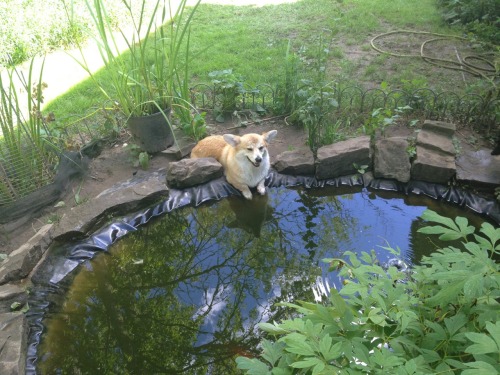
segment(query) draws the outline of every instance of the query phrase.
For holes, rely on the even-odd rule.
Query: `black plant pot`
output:
[[[166,110],[166,111],[153,114],[148,116],[130,117],[127,122],[127,125],[130,132],[134,137],[139,147],[144,151],[151,153],[162,151],[173,145],[176,142],[171,128],[169,124],[170,110]]]

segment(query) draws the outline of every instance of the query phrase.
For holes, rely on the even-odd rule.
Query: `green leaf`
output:
[[[436,225],[434,226],[425,227],[418,229],[418,232],[426,234],[440,234],[439,239],[444,241],[448,241],[455,240],[463,237],[462,236],[459,231],[453,231],[448,228],[442,226],[438,226]]]
[[[486,328],[487,330],[495,341],[498,347],[499,349],[500,347],[500,322],[496,322],[494,325],[492,322],[486,322]]]
[[[19,302],[14,302],[10,305],[10,309],[12,310],[16,310],[20,308],[22,304]]]
[[[427,304],[432,307],[440,305],[442,306],[446,305],[451,301],[456,300],[458,295],[462,290],[465,283],[465,279],[461,281],[458,281],[453,283],[449,283],[442,287],[440,291],[432,297],[427,299]]]
[[[458,314],[449,318],[445,318],[444,321],[447,330],[450,337],[451,337],[468,322],[468,318],[462,313],[458,313]]]
[[[480,231],[486,235],[493,245],[495,245],[500,239],[500,228],[495,228],[489,223],[486,222],[482,224]]]
[[[269,369],[267,365],[255,358],[237,357],[235,361],[236,361],[238,369],[247,370],[246,374],[253,375],[269,375]]]
[[[427,209],[422,213],[421,218],[424,220],[434,222],[441,224],[454,231],[458,232],[459,230],[458,226],[455,223],[452,219],[442,216],[435,212],[429,209]]]
[[[308,358],[304,360],[298,361],[291,364],[290,367],[297,368],[310,368],[319,364],[323,364],[323,368],[324,367],[324,363],[318,358],[314,357],[310,358]]]
[[[306,340],[306,337],[303,335],[298,334],[294,335],[290,335],[285,338],[285,341],[287,345],[286,350],[292,353],[304,356],[314,356],[315,354],[314,350]]]
[[[470,363],[466,363],[467,366],[473,368],[473,371],[472,369],[468,370],[465,370],[460,374],[465,375],[492,375],[499,374],[499,372],[491,365],[483,361],[477,361]]]
[[[494,353],[498,353],[500,350],[495,341],[486,334],[471,332],[469,332],[464,335],[469,339],[476,344],[471,345],[465,349],[465,352],[475,355],[482,354]]]
[[[281,334],[285,334],[289,332],[288,331],[284,329],[279,327],[277,323],[275,323],[273,324],[265,322],[267,323],[259,323],[258,326],[260,329],[271,334],[277,335]]]
[[[278,342],[274,343],[268,340],[264,339],[262,341],[262,348],[263,348],[261,356],[266,360],[273,366],[277,363],[282,356],[285,345],[283,342]]]
[[[484,278],[482,274],[477,274],[467,279],[464,286],[464,293],[465,297],[469,300],[483,296]]]

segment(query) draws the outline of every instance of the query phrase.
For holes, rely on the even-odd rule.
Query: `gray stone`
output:
[[[405,138],[398,137],[379,139],[375,144],[374,155],[374,176],[377,178],[384,178],[395,179],[406,184],[410,179],[410,170],[411,166],[407,150],[408,146],[408,142]]]
[[[0,301],[10,300],[15,298],[21,295],[25,294],[25,292],[22,288],[17,285],[11,284],[5,284],[0,287]]]
[[[207,182],[213,179],[221,177],[223,174],[223,167],[215,158],[200,158],[198,159],[184,159],[177,162],[173,162],[168,165],[166,181],[170,187],[180,189],[193,186]]]
[[[417,156],[411,167],[411,175],[413,179],[423,181],[442,184],[446,184],[456,172],[455,160],[453,156],[440,154],[417,145]]]
[[[425,120],[423,125],[422,130],[431,132],[436,134],[440,134],[446,136],[450,138],[455,134],[456,128],[455,124],[446,122],[429,120]]]
[[[27,333],[27,322],[23,313],[14,313],[10,312],[0,314],[0,374],[5,375],[18,375],[25,374],[26,351]]]
[[[4,284],[10,281],[20,280],[28,275],[41,258],[43,254],[47,249],[52,238],[49,232],[52,228],[53,224],[48,224],[43,226],[40,230],[23,245],[9,254],[9,256],[1,263],[0,270],[0,284]]]
[[[286,151],[276,156],[276,160],[273,164],[273,166],[279,173],[298,176],[299,175],[314,175],[315,171],[314,156],[312,152],[308,147],[303,149],[296,150],[290,151]]]
[[[421,130],[417,136],[417,146],[425,147],[426,149],[431,150],[439,154],[455,156],[456,152],[451,137],[443,135],[439,133],[434,133],[429,131]]]
[[[357,169],[354,167],[354,163],[359,166],[366,165],[368,166],[367,170],[371,169],[371,162],[370,139],[368,136],[363,136],[319,148],[317,154],[316,178],[323,179],[333,178],[357,173]]]
[[[472,181],[483,184],[492,185],[500,185],[500,155],[494,156],[490,154],[490,150],[481,150],[477,151],[472,151],[459,156],[456,162],[457,170],[457,181],[465,181],[469,182]]]
[[[168,196],[168,188],[165,183],[165,171],[159,171],[138,176],[119,184],[117,184],[101,193],[95,198],[84,204],[74,207],[70,213],[62,218],[55,229],[53,235],[54,239],[62,239],[76,235],[87,234],[94,230],[96,230],[106,223],[112,215],[124,215],[155,203]]]
[[[176,137],[176,144],[159,153],[159,155],[170,156],[174,156],[175,160],[179,160],[189,155],[191,151],[196,144],[196,143],[193,139],[186,137],[180,131],[175,131],[174,133]]]

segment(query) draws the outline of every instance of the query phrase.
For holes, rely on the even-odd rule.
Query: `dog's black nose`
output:
[[[260,157],[256,157],[255,160],[255,162],[260,163],[262,160],[262,158]]]

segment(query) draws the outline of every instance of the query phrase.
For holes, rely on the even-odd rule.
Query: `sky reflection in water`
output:
[[[366,192],[338,195],[339,189],[310,191],[279,188],[270,190],[267,196],[255,196],[251,202],[235,197],[194,208],[179,209],[158,219],[114,244],[107,255],[103,254],[82,266],[59,309],[44,320],[47,327],[39,351],[41,373],[124,374],[236,374],[234,355],[254,355],[259,341],[257,323],[287,318],[291,312],[274,304],[281,301],[322,299],[326,290],[340,283],[320,260],[326,257],[341,257],[344,251],[365,252],[375,250],[381,263],[395,257],[381,248],[389,245],[401,248],[401,258],[407,262],[414,262],[433,251],[438,243],[416,232],[423,224],[418,218],[429,205],[441,214],[452,216],[465,213],[429,200]]]

